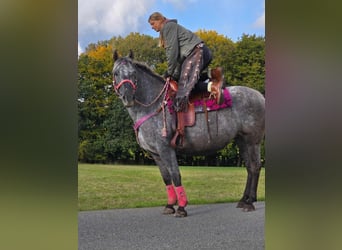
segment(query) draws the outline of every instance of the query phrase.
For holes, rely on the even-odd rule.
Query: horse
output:
[[[136,138],[139,145],[150,154],[158,166],[166,188],[167,202],[162,214],[173,214],[177,217],[184,217],[188,215],[185,208],[188,203],[185,189],[182,185],[181,176],[177,160],[177,155],[208,155],[214,153],[223,148],[234,139],[247,169],[247,178],[244,193],[236,206],[244,211],[254,211],[255,207],[253,203],[257,201],[257,190],[261,165],[260,150],[265,131],[265,98],[259,91],[243,86],[232,86],[224,87],[229,90],[232,100],[232,107],[208,112],[196,113],[196,121],[194,125],[186,128],[182,147],[177,148],[170,146],[170,141],[175,132],[175,115],[166,106],[166,92],[169,87],[162,76],[157,75],[146,63],[135,61],[132,53],[125,57],[119,57],[116,50],[113,55],[114,64],[113,69],[113,86],[116,93],[126,108],[135,125]],[[178,204],[177,211],[173,207]]]

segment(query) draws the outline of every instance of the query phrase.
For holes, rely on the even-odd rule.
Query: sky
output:
[[[149,15],[156,11],[160,12],[166,17],[170,19],[177,19],[179,24],[194,32],[201,30],[213,30],[235,42],[244,34],[261,36],[265,36],[265,0],[163,0],[78,0],[78,54],[82,53],[89,44],[110,39],[115,36],[125,37],[132,32],[136,32],[154,37],[158,37],[159,33],[155,32],[147,22]]]

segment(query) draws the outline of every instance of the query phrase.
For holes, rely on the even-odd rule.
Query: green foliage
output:
[[[225,74],[226,79],[229,75],[229,63],[231,59],[231,55],[235,47],[235,45],[231,40],[227,38],[222,35],[220,35],[215,31],[210,30],[212,31],[199,30],[199,31],[195,33],[201,38],[212,52],[213,56],[213,59],[209,67],[214,68],[219,66],[223,67]]]
[[[141,149],[136,142],[131,120],[121,102],[113,92],[112,83],[113,51],[117,50],[120,56],[126,56],[132,50],[136,60],[147,63],[156,73],[161,75],[165,72],[167,65],[165,51],[158,46],[158,38],[136,33],[131,33],[124,38],[119,36],[106,41],[101,41],[96,44],[89,44],[84,53],[79,56],[78,61],[78,105],[79,161],[88,162],[111,163],[115,162],[143,164],[153,163],[146,152]],[[265,38],[243,34],[240,40],[235,43],[230,39],[211,30],[199,30],[197,33],[206,44],[213,52],[213,60],[208,67],[213,68],[219,66],[223,67],[226,80],[229,85],[242,85],[251,87],[265,93],[264,85],[265,77]],[[179,158],[180,164],[185,165],[242,165],[236,145],[232,142],[223,149],[214,155],[191,157],[183,156]],[[264,163],[264,146],[262,146],[262,159]]]
[[[116,99],[112,104],[111,108],[108,114],[108,118],[103,122],[104,128],[104,137],[105,141],[104,146],[104,152],[107,157],[109,162],[118,162],[127,160],[134,159],[135,152],[139,150],[138,146],[136,142],[135,135],[133,129],[132,130],[133,123],[128,114],[126,109],[122,107],[122,104],[120,100]]]
[[[229,67],[231,74],[230,83],[233,85],[241,85],[250,87],[256,89],[262,93],[265,94],[264,84],[265,80],[265,40],[263,37],[249,36],[244,34],[240,40],[236,43],[236,47],[231,56],[231,62]]]
[[[141,35],[138,33],[130,33],[126,38],[118,37],[113,37],[109,42],[115,50],[117,50],[120,56],[125,56],[129,54],[130,50],[133,52],[135,60],[143,62],[147,64],[158,73],[162,74],[165,71],[159,72],[162,69],[166,68],[166,63],[165,65],[166,57],[165,53],[162,48],[158,47],[158,39],[150,36],[145,35]]]

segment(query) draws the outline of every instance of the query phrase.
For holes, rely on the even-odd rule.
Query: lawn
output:
[[[106,165],[94,164],[78,164],[78,207],[80,211],[120,208],[130,208],[145,207],[162,206],[166,205],[167,198],[164,184],[157,166]],[[183,185],[185,188],[189,202],[189,205],[230,202],[236,202],[241,198],[245,185],[247,173],[245,168],[237,167],[190,167],[180,167]],[[260,175],[258,194],[258,200],[265,200],[265,169],[263,168]]]

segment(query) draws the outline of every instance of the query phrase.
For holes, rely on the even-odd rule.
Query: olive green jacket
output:
[[[180,75],[180,68],[184,60],[192,51],[196,45],[202,42],[202,41],[199,37],[189,30],[178,24],[177,25],[177,20],[173,19],[171,20],[167,20],[160,32],[162,37],[164,41],[165,47],[168,66],[167,73],[174,78],[178,79]]]

